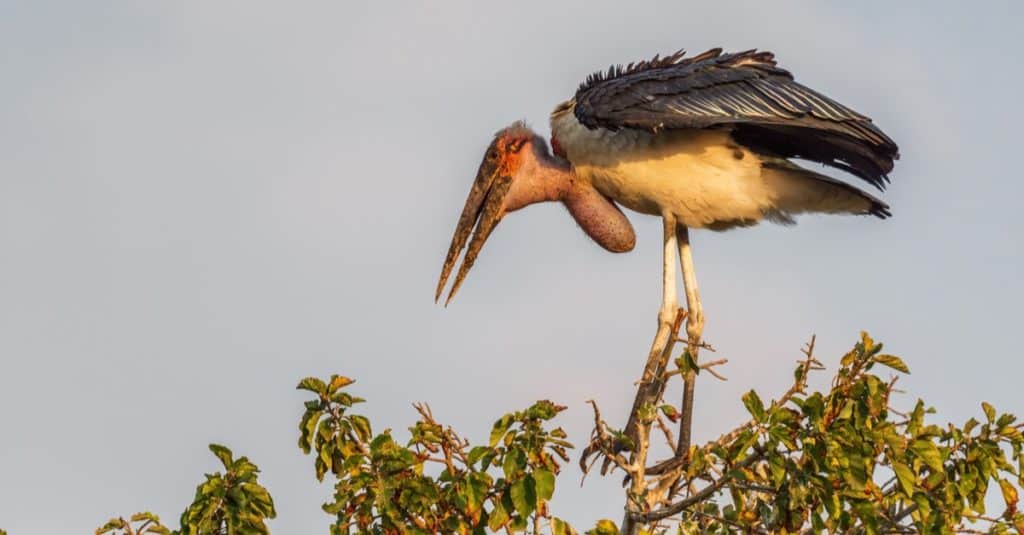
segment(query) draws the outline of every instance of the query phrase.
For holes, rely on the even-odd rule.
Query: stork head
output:
[[[529,204],[524,199],[532,186],[526,183],[539,157],[548,152],[544,140],[521,122],[517,122],[497,133],[485,153],[459,219],[444,263],[435,294],[435,301],[439,299],[458,256],[469,241],[463,260],[448,297],[445,305],[454,297],[488,237],[507,212]]]

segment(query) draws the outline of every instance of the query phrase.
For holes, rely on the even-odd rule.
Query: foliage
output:
[[[953,533],[986,529],[993,533],[1024,532],[1024,515],[1018,512],[1018,488],[1024,483],[1021,426],[1011,414],[999,414],[990,404],[982,403],[983,419],[942,427],[926,422],[926,415],[933,412],[920,399],[908,413],[897,412],[890,403],[896,379],[885,380],[872,372],[884,368],[909,374],[907,366],[897,357],[881,353],[882,346],[863,333],[860,342],[842,358],[829,392],[805,394],[808,371],[822,368],[812,355],[813,344],[795,371],[793,388],[777,401],[766,404],[753,389],[742,400],[752,419],[732,432],[699,448],[695,446],[669,470],[653,470],[656,484],[675,479],[665,500],[636,514],[636,520],[648,524],[649,530],[675,517],[682,533]],[[987,517],[985,498],[989,487],[999,488],[1006,508]]]
[[[258,483],[259,468],[244,456],[236,459],[228,448],[212,443],[209,447],[222,463],[226,473],[206,474],[206,480],[198,486],[192,504],[181,514],[181,535],[203,535],[221,533],[269,534],[264,520],[276,517],[273,501],[267,489]]]
[[[172,533],[170,529],[163,525],[160,521],[158,516],[149,512],[141,512],[133,515],[127,520],[122,517],[112,518],[105,524],[96,530],[96,535],[113,534],[119,530],[121,535],[141,535],[145,534],[168,535]],[[1,530],[0,535],[5,535]]]
[[[565,408],[548,401],[539,401],[526,409],[504,415],[494,423],[487,445],[473,445],[436,421],[427,405],[416,405],[420,418],[409,430],[410,438],[403,446],[387,431],[374,435],[367,419],[350,411],[355,404],[365,401],[343,390],[354,381],[342,376],[332,376],[329,382],[314,378],[303,379],[296,388],[314,393],[316,398],[307,402],[300,423],[299,447],[306,453],[315,452],[315,473],[320,481],[329,473],[335,478],[334,500],[322,508],[336,518],[330,533],[482,533],[485,528],[515,532],[525,531],[531,524],[537,533],[545,523],[554,533],[576,533],[567,523],[550,515],[548,507],[562,463],[568,460],[567,449],[572,447],[561,428],[546,430],[543,426]],[[437,476],[428,473],[429,465],[436,466]]]
[[[910,373],[902,359],[883,353],[882,346],[865,334],[841,362],[826,392],[808,392],[810,372],[824,368],[813,355],[813,340],[795,371],[792,387],[771,403],[752,389],[741,400],[751,419],[721,437],[649,466],[645,463],[651,429],[661,429],[671,450],[675,443],[667,424],[681,422],[684,407],[667,404],[640,407],[639,422],[647,432],[634,441],[602,420],[596,404],[594,439],[584,453],[581,465],[596,454],[627,473],[627,521],[645,533],[909,533],[1024,533],[1024,513],[1019,512],[1019,490],[1024,483],[1024,424],[983,402],[980,418],[941,427],[927,420],[933,411],[920,399],[905,413],[891,404],[898,376],[883,380],[879,372]],[[497,419],[485,444],[474,445],[437,421],[427,405],[415,405],[419,418],[409,429],[409,439],[401,443],[388,429],[374,435],[369,419],[352,411],[363,399],[348,392],[352,379],[336,375],[327,380],[306,377],[296,388],[312,393],[299,424],[299,448],[313,457],[317,480],[331,479],[335,494],[322,508],[334,518],[330,533],[416,534],[437,533],[481,534],[490,531],[575,534],[574,528],[548,511],[557,478],[572,446],[561,428],[545,428],[564,408],[546,400]],[[210,445],[225,471],[211,474],[197,488],[194,501],[181,516],[181,530],[174,533],[149,512],[110,520],[97,535],[268,533],[265,520],[275,516],[272,498],[257,480],[258,469],[244,457],[236,459],[226,447]],[[701,364],[686,352],[665,377],[700,373],[725,360]],[[620,529],[612,520],[601,520],[587,535],[616,535]],[[1000,511],[986,512],[995,496],[1002,496]],[[623,457],[622,447],[632,451],[630,459]]]
[[[270,534],[264,520],[276,517],[273,501],[267,489],[258,483],[259,468],[244,456],[236,459],[228,448],[217,444],[210,444],[209,448],[221,462],[225,472],[205,475],[205,481],[198,485],[193,501],[182,514],[180,519],[181,527],[179,531],[172,531],[161,523],[157,516],[149,512],[135,514],[127,521],[122,518],[113,518],[96,530],[96,534],[140,535],[147,534],[170,535]]]

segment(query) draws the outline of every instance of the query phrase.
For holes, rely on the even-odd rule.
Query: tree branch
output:
[[[637,522],[647,523],[661,520],[682,512],[688,508],[709,498],[735,479],[727,474],[720,478],[700,491],[685,499],[657,510],[644,513],[630,513],[630,518]],[[733,469],[744,468],[748,467],[763,457],[762,452],[756,452],[731,468]]]

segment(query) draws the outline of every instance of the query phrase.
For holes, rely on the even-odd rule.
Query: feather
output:
[[[573,111],[579,122],[588,128],[614,131],[625,128],[655,133],[665,129],[698,129],[729,126],[738,142],[772,156],[805,158],[849,172],[882,189],[898,155],[897,145],[865,116],[795,81],[789,72],[779,67],[771,53],[752,50],[727,54],[716,48],[687,59],[682,50],[670,55],[613,67],[588,76],[575,94]]]

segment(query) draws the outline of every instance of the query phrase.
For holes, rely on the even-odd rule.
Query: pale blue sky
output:
[[[729,360],[727,383],[699,383],[696,438],[713,437],[743,417],[739,394],[754,387],[768,397],[784,388],[800,345],[817,332],[820,358],[831,365],[865,328],[906,360],[914,372],[902,387],[937,404],[942,417],[963,421],[983,398],[1003,409],[1024,412],[1018,389],[1024,369],[1019,348],[1024,180],[1017,165],[1024,112],[1020,104],[1023,9],[1018,2],[841,3],[619,2],[396,2],[128,1],[92,2],[0,1],[0,525],[13,535],[88,533],[109,516],[149,508],[174,523],[204,473],[217,467],[205,444],[220,441],[257,462],[278,505],[277,534],[324,533],[329,519],[318,507],[331,490],[314,482],[311,462],[294,447],[302,397],[292,389],[302,375],[350,374],[376,427],[403,430],[414,418],[411,402],[428,401],[438,417],[481,441],[495,416],[543,397],[571,407],[561,420],[577,444],[585,442],[592,421],[584,400],[595,397],[613,421],[624,421],[654,327],[660,282],[660,222],[630,213],[639,235],[636,251],[615,257],[587,240],[560,206],[531,207],[504,220],[451,308],[435,307],[431,297],[443,254],[480,156],[494,130],[521,118],[547,135],[547,113],[592,70],[682,48],[771,49],[799,80],[870,116],[900,144],[902,154],[885,197],[896,215],[890,219],[804,217],[796,228],[764,227],[721,234],[694,232],[695,258],[707,315],[706,338]],[[582,488],[572,465],[560,478],[554,512],[582,526],[602,516],[621,517],[620,477],[590,478]]]

